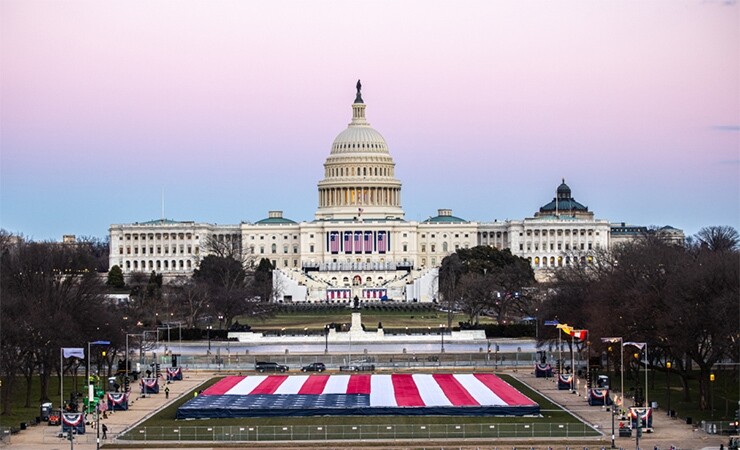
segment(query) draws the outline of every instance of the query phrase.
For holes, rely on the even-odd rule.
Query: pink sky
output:
[[[402,1],[297,1],[293,2],[161,1],[5,1],[0,2],[0,227],[38,239],[60,239],[62,234],[105,236],[110,223],[128,223],[161,217],[161,191],[165,192],[167,218],[231,224],[262,219],[274,208],[296,221],[312,220],[317,204],[317,187],[332,140],[350,121],[355,81],[361,77],[369,122],[386,138],[403,186],[402,203],[408,220],[423,220],[445,207],[467,220],[486,221],[527,218],[551,199],[564,176],[577,200],[589,206],[599,218],[642,225],[672,225],[692,234],[705,225],[740,225],[740,14],[737,2],[707,1]]]

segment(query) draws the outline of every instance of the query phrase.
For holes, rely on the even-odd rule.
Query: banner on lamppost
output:
[[[84,349],[82,348],[62,348],[63,357],[65,358],[69,358],[73,357],[81,359],[85,359]]]

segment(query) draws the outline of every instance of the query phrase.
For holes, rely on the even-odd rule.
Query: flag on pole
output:
[[[80,359],[84,359],[84,349],[82,348],[62,348],[63,356],[64,358],[68,358],[75,357]]]
[[[547,326],[556,326],[560,323],[556,320],[546,320],[545,322],[544,320],[544,325]]]
[[[577,339],[582,340],[580,341],[586,340],[587,334],[588,334],[588,330],[571,330],[570,335]]]
[[[606,343],[616,343],[621,341],[623,339],[619,337],[602,337],[601,340],[601,342]]]
[[[557,324],[556,326],[557,328],[562,330],[565,333],[569,335],[571,335],[571,334],[574,329],[566,324]]]
[[[625,342],[624,341],[623,346],[626,346],[631,345],[636,347],[641,350],[645,347],[646,343],[630,342]]]

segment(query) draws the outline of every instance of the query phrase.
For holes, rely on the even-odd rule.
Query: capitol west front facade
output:
[[[364,103],[358,82],[357,96],[352,106],[352,121],[336,138],[324,165],[324,177],[318,184],[318,206],[314,220],[299,223],[284,217],[281,211],[269,211],[268,217],[255,223],[228,225],[162,220],[130,224],[115,224],[110,227],[110,266],[119,265],[125,274],[157,271],[168,279],[190,275],[208,251],[210,238],[237,248],[253,260],[268,258],[273,264],[277,300],[299,302],[349,302],[356,297],[368,302],[390,299],[404,301],[433,302],[436,298],[438,269],[443,258],[459,249],[483,245],[504,249],[529,260],[539,278],[545,277],[554,268],[587,258],[589,251],[608,247],[645,231],[646,227],[634,227],[594,218],[593,213],[574,199],[564,179],[552,201],[542,207],[531,218],[491,222],[474,222],[455,217],[450,209],[440,209],[435,217],[419,222],[405,220],[401,197],[401,183],[394,175],[395,164],[384,139],[366,120]],[[670,239],[683,240],[683,232],[665,226],[662,230]]]

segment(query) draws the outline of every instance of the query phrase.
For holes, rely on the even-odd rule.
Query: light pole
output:
[[[615,418],[614,420],[615,413],[614,406],[617,406],[613,404],[612,403],[611,412],[611,447],[612,449],[616,448],[615,441]]]
[[[325,354],[328,354],[328,344],[329,326],[327,325],[326,324],[324,328],[325,342]]]
[[[210,332],[212,328],[211,324],[207,326],[208,345],[208,351],[209,355],[211,351],[211,337]]]
[[[623,406],[624,402],[624,346],[623,337],[605,337],[601,339],[602,342],[611,343],[620,343],[620,395],[622,400],[620,406]]]
[[[92,402],[94,393],[89,390],[90,383],[90,375],[91,371],[90,367],[91,353],[91,345],[102,345],[109,346],[111,341],[98,340],[100,341],[88,341],[87,344],[87,373],[86,373],[88,389],[89,397],[89,401]]]
[[[711,389],[710,390],[710,395],[711,405],[710,403],[711,409],[711,418],[715,417],[714,416],[714,393],[713,395],[714,387],[715,375],[714,373],[710,373],[710,377],[709,377]]]
[[[671,399],[670,378],[672,364],[670,360],[666,362],[667,376],[667,413],[670,418],[671,415]]]
[[[648,359],[647,354],[648,350],[646,341],[642,343],[636,342],[624,342],[623,346],[631,345],[636,347],[640,350],[644,351],[645,376],[645,407],[649,409],[648,394]]]
[[[440,324],[441,345],[441,353],[445,353],[445,351],[444,340],[445,328],[444,324]]]

